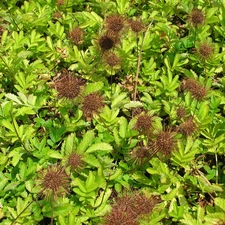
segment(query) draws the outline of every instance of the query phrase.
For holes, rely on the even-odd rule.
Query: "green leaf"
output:
[[[176,164],[174,165],[179,165],[183,167],[188,169],[189,168],[188,163],[190,163],[193,159],[194,161],[195,156],[199,150],[198,144],[199,146],[199,140],[195,140],[194,143],[191,137],[188,137],[186,142],[180,141],[179,140],[177,144],[178,146],[178,151],[174,151],[173,154],[172,161]]]
[[[88,95],[92,93],[100,91],[104,87],[104,83],[101,81],[93,83],[91,83],[87,84],[85,88],[85,92],[84,90],[85,95]]]
[[[133,108],[143,107],[143,104],[139,101],[130,101],[130,102],[125,104],[124,107],[124,108],[128,109]]]
[[[2,120],[1,123],[1,125],[5,127],[13,132],[15,132],[15,130],[13,124],[7,120]]]
[[[128,123],[125,117],[121,117],[119,121],[120,126],[119,129],[119,133],[122,138],[126,138],[127,134]]]
[[[11,114],[10,114],[12,111],[13,106],[13,102],[11,101],[7,102],[6,105],[5,103],[3,107],[5,108],[3,110],[4,114],[5,119],[7,117],[11,117]]]
[[[47,43],[49,47],[53,52],[54,50],[54,49],[51,37],[49,36],[47,36],[46,41],[47,39]]]
[[[18,96],[17,96],[13,94],[9,93],[5,95],[8,99],[12,100],[20,105],[24,104],[19,100]]]
[[[114,108],[120,108],[122,104],[126,104],[125,103],[124,101],[127,96],[127,93],[120,93],[112,102],[111,107]]]
[[[214,204],[220,208],[225,212],[225,199],[218,197],[217,196],[214,200]]]
[[[55,205],[54,210],[54,216],[64,215],[68,215],[71,210],[72,210],[72,206],[68,203],[69,204],[63,204]]]
[[[101,165],[99,161],[94,155],[89,154],[85,154],[82,156],[82,160],[88,164],[94,167],[95,167],[99,168]]]
[[[191,225],[198,225],[198,224],[197,220],[193,219],[193,217],[189,214],[185,213],[183,216],[184,219],[181,220],[182,224]]]
[[[30,107],[22,107],[19,109],[18,110],[15,115],[15,117],[27,115],[33,115],[37,113]]]
[[[99,197],[97,199],[94,205],[94,207],[98,207],[98,206],[104,205],[111,195],[112,191],[111,189],[107,189],[106,191],[102,192],[101,193]],[[95,213],[99,213],[97,212],[101,213],[102,209],[99,207],[100,208],[96,210]]]
[[[112,151],[113,149],[111,145],[107,143],[98,143],[91,145],[86,151],[86,153],[89,153],[99,151]]]
[[[64,217],[61,215],[59,215],[58,220],[59,220],[59,224],[62,225],[68,225],[66,221],[65,217]]]
[[[119,13],[122,14],[128,13],[127,12],[129,8],[129,1],[127,0],[116,0],[117,4],[118,9],[117,7]]]
[[[76,184],[83,193],[86,193],[87,191],[86,187],[85,182],[78,178],[75,178],[75,180]]]
[[[72,134],[68,135],[68,136],[65,143],[65,149],[67,153],[72,153],[74,149],[74,144],[76,136],[73,132]]]
[[[173,62],[172,69],[173,70],[177,65],[180,59],[180,54],[176,54]]]
[[[95,136],[95,134],[93,130],[90,130],[86,132],[83,137],[82,141],[80,143],[77,148],[77,152],[80,154],[82,154],[84,151],[85,153],[85,151],[92,142],[94,140]]]
[[[61,140],[61,136],[63,135],[66,130],[66,128],[64,127],[56,128],[50,127],[49,129],[50,133],[50,137],[53,142],[55,143]]]
[[[53,151],[51,151],[48,153],[49,157],[58,159],[62,159],[62,156],[59,152],[55,151],[51,150]]]
[[[91,192],[97,189],[98,187],[98,183],[96,181],[95,176],[93,172],[89,171],[89,173],[88,177],[86,181],[86,188],[87,192]]]
[[[114,174],[110,175],[109,180],[114,180],[118,178],[122,173],[122,170],[120,168],[116,170]]]

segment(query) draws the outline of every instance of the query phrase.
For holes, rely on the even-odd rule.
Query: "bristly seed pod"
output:
[[[109,50],[115,47],[116,43],[116,38],[112,35],[106,34],[102,36],[101,36],[98,41],[99,43],[99,45],[102,51],[104,52]]]
[[[183,79],[182,85],[182,89],[185,90],[189,91],[194,98],[198,100],[202,100],[206,95],[207,93],[207,89],[206,91],[205,87],[201,86],[196,80],[189,78],[184,80]]]
[[[203,42],[198,43],[197,53],[200,59],[200,60],[205,61],[210,60],[212,57],[214,53],[214,49],[212,44],[207,41],[203,41]]]
[[[144,27],[143,23],[141,21],[137,20],[129,20],[130,26],[133,32],[134,31],[136,33],[138,33],[142,31]]]
[[[150,159],[152,155],[150,154],[149,147],[147,146],[138,146],[138,147],[131,151],[131,155],[135,162],[136,162],[141,165]]]
[[[58,0],[57,3],[58,6],[60,6],[64,5],[64,0]]]
[[[195,8],[195,10],[194,8],[190,14],[189,13],[188,19],[189,21],[195,28],[202,24],[203,24],[203,23],[205,19],[204,13],[199,9]]]
[[[67,70],[64,69],[63,72],[62,77],[55,81],[55,87],[59,95],[59,97],[63,98],[72,99],[76,98],[80,93],[81,92],[81,88],[84,84],[84,81],[80,78],[76,77],[73,75],[69,74]]]
[[[58,11],[53,13],[53,18],[57,19],[62,18],[62,13]]]
[[[47,198],[48,197],[52,196],[54,198],[67,193],[69,192],[68,187],[69,189],[69,177],[66,173],[64,168],[59,165],[52,165],[46,169],[41,171],[41,185],[42,189],[40,193],[42,195]]]
[[[86,96],[85,95],[84,101],[82,105],[82,110],[85,117],[89,119],[93,118],[94,114],[98,114],[100,110],[104,107],[104,100],[102,96],[98,93],[93,93]]]
[[[193,117],[190,117],[188,118],[179,126],[178,131],[180,131],[183,135],[188,136],[192,135],[196,130],[196,128],[197,128],[195,123],[193,119]]]
[[[67,165],[70,166],[70,167],[72,170],[76,169],[80,169],[83,165],[82,155],[81,155],[77,153],[74,152],[70,154],[68,158]]]
[[[150,214],[155,206],[160,200],[154,196],[149,198],[148,198],[143,194],[141,194],[136,192],[130,195],[128,194],[120,197],[116,197],[115,202],[116,203],[112,205],[112,209],[110,213],[105,217],[104,225],[138,225],[139,223],[139,219],[144,215]]]
[[[77,45],[81,45],[83,42],[83,30],[81,28],[77,27],[75,28],[73,28],[68,34],[68,36],[72,43],[75,43]]]
[[[135,124],[134,128],[138,130],[139,132],[144,133],[148,135],[149,135],[150,130],[152,127],[152,116],[149,115],[145,113],[141,113],[143,114],[140,114],[137,118],[136,124]]]
[[[185,108],[183,107],[179,107],[177,110],[177,117],[180,119],[185,117],[187,113]]]
[[[113,67],[119,64],[120,63],[120,59],[118,58],[114,52],[109,52],[109,53],[104,56],[104,57],[106,64],[110,66],[111,67]]]
[[[2,35],[5,30],[5,29],[1,24],[0,27],[0,39]]]
[[[156,139],[154,143],[154,148],[155,146],[156,151],[160,152],[165,155],[171,155],[172,152],[176,146],[176,142],[175,137],[174,139],[176,133],[171,131],[172,130],[168,129],[164,131],[161,131],[157,134]]]
[[[118,33],[124,28],[125,22],[124,18],[120,15],[109,15],[106,19],[106,29],[110,32],[111,30],[114,34]]]

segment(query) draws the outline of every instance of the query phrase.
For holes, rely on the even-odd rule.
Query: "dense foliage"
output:
[[[225,94],[224,62],[225,58],[225,2],[221,0],[154,0],[150,1],[142,0],[88,0],[1,0],[0,5],[0,78],[0,223],[4,225],[25,225],[46,224],[69,225],[94,224],[109,225],[154,225],[161,224],[214,225],[225,224],[224,164],[225,134]]]

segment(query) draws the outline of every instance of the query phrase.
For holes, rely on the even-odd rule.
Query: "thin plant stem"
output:
[[[54,191],[52,194],[52,203],[51,216],[51,225],[53,225],[53,221],[54,207]]]
[[[67,0],[66,3],[66,9],[68,6],[69,0]]]
[[[12,75],[13,73],[13,72],[9,66],[1,55],[0,54],[0,58],[3,62],[10,72]]]
[[[13,225],[16,221],[25,211],[34,201],[35,200],[32,201],[19,213],[14,220],[10,225]]]
[[[142,51],[145,39],[146,39],[147,35],[148,32],[154,20],[154,17],[148,26],[144,36],[142,40],[142,42],[140,48],[138,59],[137,66],[136,74],[134,82],[134,89],[133,100],[136,101],[137,93],[137,88],[138,80],[140,69],[142,55]]]
[[[14,17],[10,17],[10,18],[13,22],[18,30],[20,31],[21,30],[16,22],[13,18]]]
[[[196,32],[197,34],[196,29],[198,28],[195,28],[194,31],[194,46],[195,48],[196,36]]]
[[[105,187],[101,201],[99,205],[100,207],[102,205],[106,192],[110,179],[111,176],[109,176],[106,180],[106,187]]]
[[[216,167],[216,184],[218,184],[218,156],[216,151],[215,155]]]
[[[82,47],[82,51],[81,49],[80,54],[84,63],[86,63],[84,58],[83,51],[83,44]]]
[[[204,73],[206,77],[206,60],[204,60]]]
[[[96,64],[92,73],[88,76],[88,80],[90,80],[93,74],[96,72],[98,64],[100,63],[102,58],[104,54],[104,52],[102,52],[99,58],[99,59]]]
[[[15,124],[13,117],[11,112],[10,111],[10,116],[12,120],[12,124],[13,126],[18,139],[25,151],[29,154],[32,154],[30,152],[26,147],[22,141],[21,137],[20,137]]]
[[[108,127],[100,115],[99,116],[100,121],[104,124],[105,128],[113,135],[113,131]]]
[[[20,28],[19,28],[17,23],[16,22],[13,18],[14,17],[10,16],[10,18],[15,25],[18,30],[20,31]],[[8,8],[7,12],[11,15],[10,11]],[[5,0],[4,1],[7,5],[7,1]]]
[[[111,67],[110,74],[110,86],[111,98],[111,102],[112,100],[112,79],[113,81],[112,76],[113,67]]]

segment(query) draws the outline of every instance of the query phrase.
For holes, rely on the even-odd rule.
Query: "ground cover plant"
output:
[[[0,78],[0,223],[6,225],[48,225],[79,225],[84,224],[119,225],[155,225],[159,224],[216,225],[225,224],[224,162],[225,132],[225,80],[224,76],[225,46],[225,2],[221,0],[210,1],[174,0],[133,1],[123,0],[110,1],[106,0],[75,1],[71,0],[1,0],[0,5]]]

